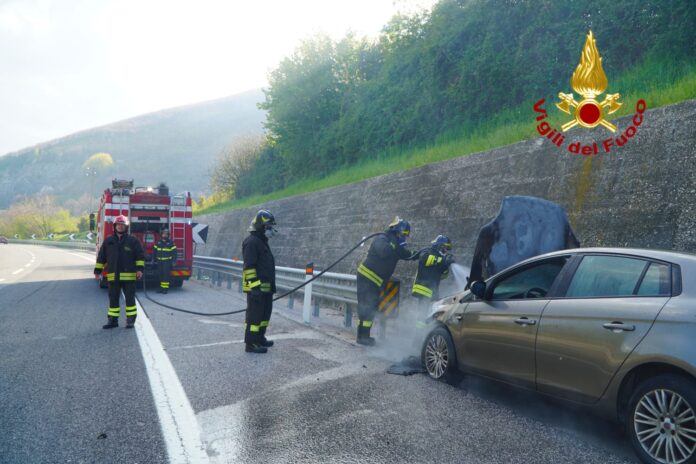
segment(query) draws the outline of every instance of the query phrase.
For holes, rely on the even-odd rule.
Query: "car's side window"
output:
[[[505,276],[500,280],[496,282],[491,295],[491,300],[534,298],[542,298],[546,296],[556,278],[569,258],[564,256],[546,260],[531,267],[526,268],[511,275]]]
[[[669,296],[671,293],[671,276],[670,267],[665,264],[652,262],[647,270],[638,290],[637,294],[641,296]]]
[[[615,256],[590,255],[583,258],[569,286],[566,297],[617,297],[633,295],[639,280],[648,264],[646,260]]]

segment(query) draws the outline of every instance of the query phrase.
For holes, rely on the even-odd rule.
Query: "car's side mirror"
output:
[[[91,232],[94,232],[96,224],[95,219],[95,215],[94,213],[90,213],[89,216],[89,227]]]
[[[471,286],[471,293],[475,295],[476,297],[480,299],[484,299],[484,296],[486,292],[486,283],[482,281],[475,281]]]

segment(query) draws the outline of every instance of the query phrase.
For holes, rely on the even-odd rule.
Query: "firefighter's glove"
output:
[[[448,253],[448,254],[445,255],[444,260],[445,265],[449,266],[450,265],[456,262],[453,255]]]

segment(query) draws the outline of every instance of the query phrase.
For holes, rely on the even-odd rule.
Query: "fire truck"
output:
[[[150,284],[158,283],[157,267],[154,258],[154,246],[159,239],[162,230],[169,229],[171,238],[177,247],[177,257],[172,266],[170,287],[181,287],[184,281],[190,278],[192,270],[193,249],[192,226],[192,208],[190,191],[170,196],[168,187],[164,184],[154,187],[134,187],[133,180],[114,179],[111,187],[103,192],[96,218],[96,247],[97,253],[106,238],[114,233],[113,220],[120,215],[128,217],[130,222],[129,233],[139,240],[145,252],[145,280]],[[104,272],[99,285],[104,289],[107,285],[106,273]]]

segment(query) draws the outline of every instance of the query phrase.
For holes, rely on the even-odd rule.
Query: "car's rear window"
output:
[[[585,256],[574,275],[566,294],[567,297],[616,297],[633,295],[636,287],[648,262],[643,260],[624,257],[608,256]]]
[[[637,294],[641,296],[666,296],[670,295],[671,291],[670,269],[668,265],[653,262],[648,269],[641,283]]]

